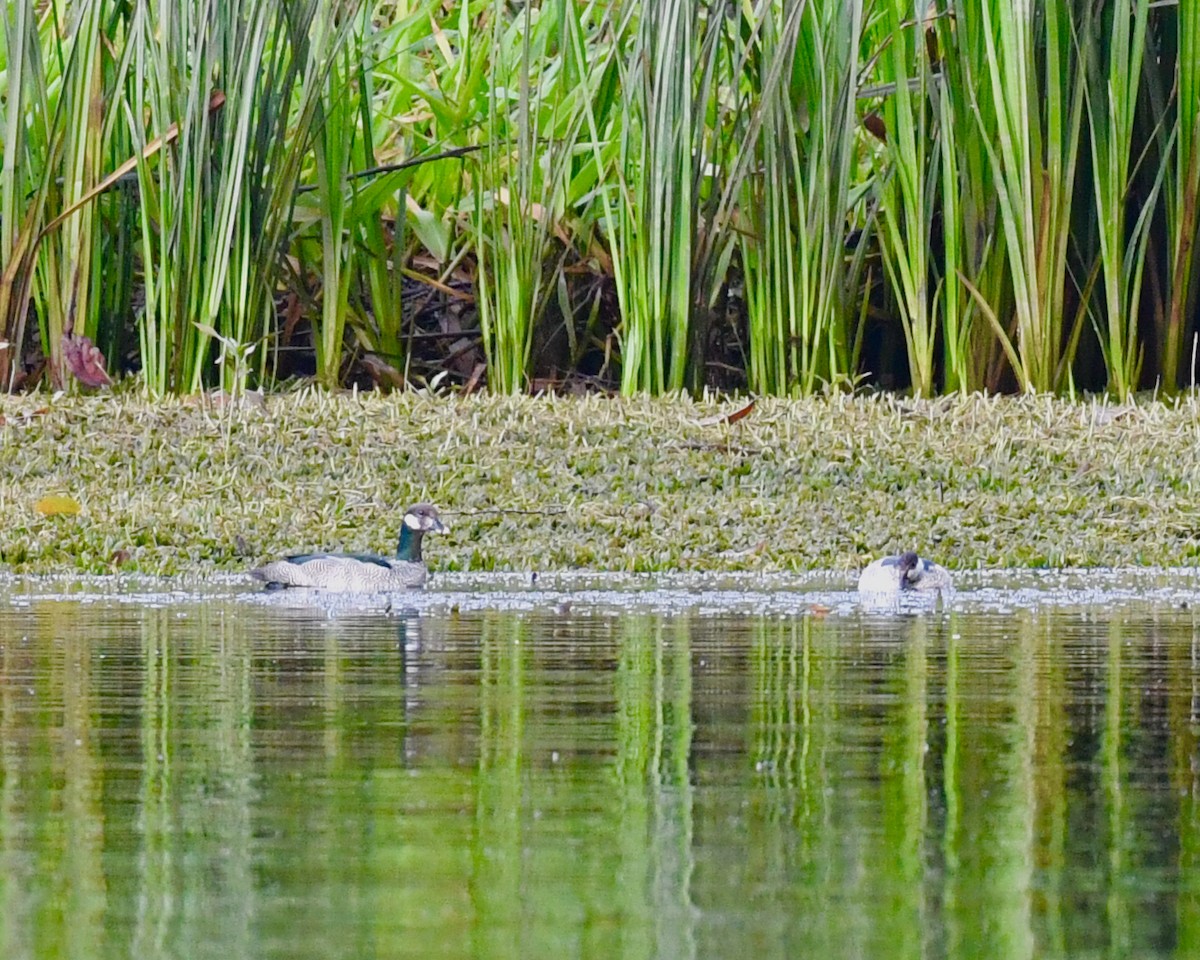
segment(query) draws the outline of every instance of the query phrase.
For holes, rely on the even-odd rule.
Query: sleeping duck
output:
[[[426,533],[446,533],[449,527],[440,520],[436,506],[422,503],[409,507],[403,518],[396,556],[392,558],[366,554],[315,553],[295,555],[271,562],[250,572],[251,576],[266,583],[267,590],[297,587],[317,588],[342,592],[378,592],[420,587],[425,584],[428,574],[422,555],[422,539]]]
[[[905,591],[936,592],[949,592],[953,588],[949,572],[940,565],[920,557],[914,552],[908,551],[897,555],[885,557],[874,561],[865,568],[859,578],[857,588],[859,593],[880,594],[895,594]]]

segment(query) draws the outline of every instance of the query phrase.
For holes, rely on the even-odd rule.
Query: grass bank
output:
[[[961,398],[915,401],[886,396],[763,401],[736,423],[725,418],[741,404],[729,400],[568,398],[347,394],[302,391],[233,410],[185,400],[150,403],[137,394],[84,397],[8,396],[0,407],[0,573],[140,571],[157,575],[234,570],[289,549],[340,548],[391,552],[402,506],[424,498],[439,503],[454,529],[427,549],[431,569],[683,571],[853,569],[878,553],[913,546],[952,566],[1187,565],[1200,553],[1200,404],[1074,404],[1048,398]],[[36,503],[49,494],[67,494],[80,504],[79,514],[42,515]]]

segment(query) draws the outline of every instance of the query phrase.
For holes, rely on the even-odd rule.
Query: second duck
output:
[[[859,578],[857,588],[859,593],[880,594],[892,594],[907,591],[935,592],[948,592],[953,589],[950,574],[945,568],[929,560],[919,557],[916,552],[907,551],[900,554],[875,560],[864,569]]]

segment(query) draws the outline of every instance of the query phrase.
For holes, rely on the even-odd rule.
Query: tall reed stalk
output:
[[[105,124],[104,109],[113,110],[113,99],[105,97],[101,59],[106,41],[101,29],[110,11],[107,4],[99,0],[90,4],[68,5],[54,13],[67,16],[61,27],[67,36],[68,55],[57,106],[56,137],[60,137],[54,180],[48,189],[47,206],[59,212],[74,208],[56,228],[44,236],[38,250],[38,275],[44,309],[39,312],[42,341],[47,357],[51,383],[59,388],[65,385],[67,373],[63,356],[63,337],[71,333],[95,338],[99,303],[92,280],[96,238],[96,207],[92,203],[78,204],[101,179],[102,144],[100,135]]]
[[[37,239],[44,221],[44,212],[51,180],[51,156],[57,141],[43,46],[54,62],[55,47],[40,36],[37,11],[32,0],[14,0],[5,7],[3,55],[0,106],[3,134],[0,152],[0,389],[13,389],[19,370],[35,276]]]
[[[1074,61],[1073,38],[1088,22],[1074,23],[1073,5],[1002,0],[959,0],[954,5],[955,23],[968,54],[964,79],[971,96],[987,103],[987,109],[974,108],[981,144],[987,155],[999,206],[999,224],[1006,248],[1014,308],[1013,325],[1003,321],[995,303],[989,303],[973,285],[973,294],[1004,347],[1022,390],[1053,391],[1070,382],[1073,339],[1065,334],[1064,298],[1068,276],[1068,245],[1083,106],[1084,80]]]
[[[1088,60],[1088,115],[1106,323],[1097,331],[1108,371],[1109,389],[1123,400],[1137,388],[1143,357],[1137,330],[1142,280],[1154,202],[1162,182],[1163,166],[1146,196],[1139,198],[1131,193],[1136,110],[1149,4],[1148,0],[1111,0],[1107,8],[1109,16],[1100,26],[1106,38],[1109,55],[1107,64]],[[1136,215],[1133,227],[1127,230],[1126,212],[1131,206]]]
[[[1175,116],[1173,151],[1167,150],[1163,161],[1167,168],[1163,186],[1169,248],[1168,273],[1168,304],[1159,326],[1157,340],[1159,348],[1158,366],[1163,386],[1171,393],[1178,387],[1184,363],[1187,335],[1196,325],[1188,322],[1196,307],[1197,232],[1200,227],[1200,3],[1180,3],[1176,9],[1176,47],[1173,59],[1164,53],[1150,62],[1174,62],[1174,74],[1159,78],[1159,87],[1175,88]],[[1197,370],[1191,367],[1182,381],[1193,388],[1196,384]],[[1155,101],[1160,109],[1166,110],[1166,97],[1160,95]]]
[[[751,226],[741,245],[745,275],[749,333],[749,384],[754,391],[779,394],[811,393],[819,384],[847,380],[853,373],[853,345],[849,330],[853,282],[846,249],[851,190],[856,178],[855,143],[855,108],[864,4],[837,0],[795,0],[783,6],[783,19],[769,9],[765,14],[762,50],[762,129],[757,148],[759,174],[746,180],[744,208],[749,212]],[[771,82],[770,77],[783,66],[782,83]]]
[[[213,340],[219,343],[220,381],[228,390],[242,387],[266,335],[273,308],[274,279],[279,267],[278,242],[291,211],[301,155],[307,150],[316,113],[316,99],[331,62],[353,21],[353,6],[331,0],[246,0],[212,7],[153,5],[143,0],[135,6],[131,28],[133,47],[130,102],[150,105],[145,115],[126,106],[130,133],[139,149],[138,175],[143,201],[141,240],[146,306],[139,329],[144,379],[151,392],[194,391],[202,386]],[[146,158],[146,144],[177,127],[178,136],[154,163]]]
[[[563,107],[572,93],[566,85],[571,75],[565,39],[574,5],[570,0],[544,3],[536,20],[530,4],[510,21],[505,0],[497,0],[493,8],[492,81],[489,93],[488,140],[480,169],[481,183],[475,194],[475,225],[478,250],[478,303],[488,365],[489,385],[496,392],[515,393],[528,387],[534,332],[556,283],[553,278],[555,233],[576,138],[586,116],[578,108],[568,115]]]
[[[879,171],[881,221],[880,242],[884,263],[895,294],[906,343],[912,389],[919,396],[931,396],[934,390],[935,349],[938,325],[930,284],[929,246],[937,192],[936,170],[937,146],[929,121],[928,103],[930,80],[923,20],[908,21],[912,5],[904,0],[886,0],[879,24],[882,51],[879,57],[879,76],[891,89],[883,99],[882,112],[886,133],[886,150],[881,154],[882,167]]]
[[[699,8],[693,0],[660,0],[645,5],[628,0],[620,8],[626,23],[628,10],[637,13],[631,41],[618,61],[623,101],[618,134],[616,221],[611,239],[617,272],[617,291],[621,313],[621,389],[624,394],[682,389],[685,382],[691,302],[690,278],[695,225],[693,221],[696,108],[692,95],[698,43]]]
[[[976,96],[975,77],[984,75],[985,48],[980,33],[959,26],[956,0],[940,0],[933,12],[932,35],[926,30],[925,46],[937,45],[936,81],[928,86],[937,116],[938,159],[942,248],[942,256],[935,266],[940,270],[939,303],[942,325],[945,391],[969,392],[996,387],[1005,358],[995,349],[1000,343],[990,325],[978,323],[982,304],[994,315],[1011,311],[1006,247],[1001,229],[994,175],[988,148],[988,132],[996,129],[994,101]]]

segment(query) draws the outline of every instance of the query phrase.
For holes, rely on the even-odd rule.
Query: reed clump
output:
[[[985,391],[1128,396],[1150,387],[1169,395],[1196,384],[1200,15],[1193,4],[1127,0],[943,0],[915,5],[905,0],[503,0],[364,3],[360,0],[236,0],[215,5],[11,0],[0,48],[0,389],[134,378],[156,396],[275,386],[297,375],[328,387],[449,383],[511,394],[566,384],[640,395],[719,388],[790,397],[871,384],[924,396]]]

